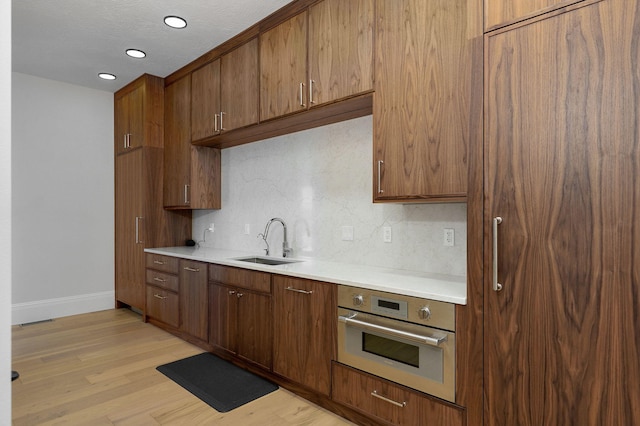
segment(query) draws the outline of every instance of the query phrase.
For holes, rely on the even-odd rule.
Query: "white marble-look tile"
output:
[[[466,275],[466,204],[373,204],[372,196],[372,119],[368,116],[348,121],[228,149],[222,150],[222,210],[193,211],[194,240],[202,240],[203,231],[211,223],[215,223],[215,232],[206,234],[205,247],[260,252],[265,246],[259,235],[271,217],[280,217],[287,223],[289,240],[294,250],[294,256],[323,260],[454,275]],[[268,238],[272,255],[281,255],[283,231],[280,223],[273,223]],[[455,232],[455,247],[444,247],[443,242],[443,228],[453,228]],[[342,241],[342,226],[353,226],[354,241]],[[392,227],[392,243],[383,243],[383,229],[386,225]],[[250,235],[243,234],[246,223],[250,225]]]

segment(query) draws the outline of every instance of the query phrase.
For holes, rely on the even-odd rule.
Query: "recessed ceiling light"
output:
[[[136,49],[127,49],[126,52],[127,55],[134,58],[142,58],[146,57],[146,53],[143,51]]]
[[[184,28],[187,26],[187,22],[183,18],[176,16],[166,16],[164,19],[165,24],[173,28],[175,28],[179,29]]]
[[[109,73],[99,73],[98,75],[101,79],[108,80],[115,80],[116,78],[117,77],[113,74]]]

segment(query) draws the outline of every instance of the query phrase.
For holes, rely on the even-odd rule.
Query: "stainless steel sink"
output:
[[[250,257],[235,258],[231,260],[233,260],[268,265],[279,265],[302,262],[299,260],[293,260],[281,258],[263,257],[254,256]]]

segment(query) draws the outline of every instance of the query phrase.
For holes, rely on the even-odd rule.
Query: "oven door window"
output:
[[[416,368],[420,367],[419,361],[420,347],[416,345],[402,342],[366,332],[362,332],[362,351],[405,364]]]

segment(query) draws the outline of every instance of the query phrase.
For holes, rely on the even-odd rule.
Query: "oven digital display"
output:
[[[390,309],[397,311],[401,310],[400,309],[400,305],[399,303],[386,300],[382,299],[378,299],[378,306],[383,308]]]
[[[417,368],[419,368],[419,362],[420,348],[417,346],[401,342],[376,335],[362,332],[362,351],[370,353]]]

